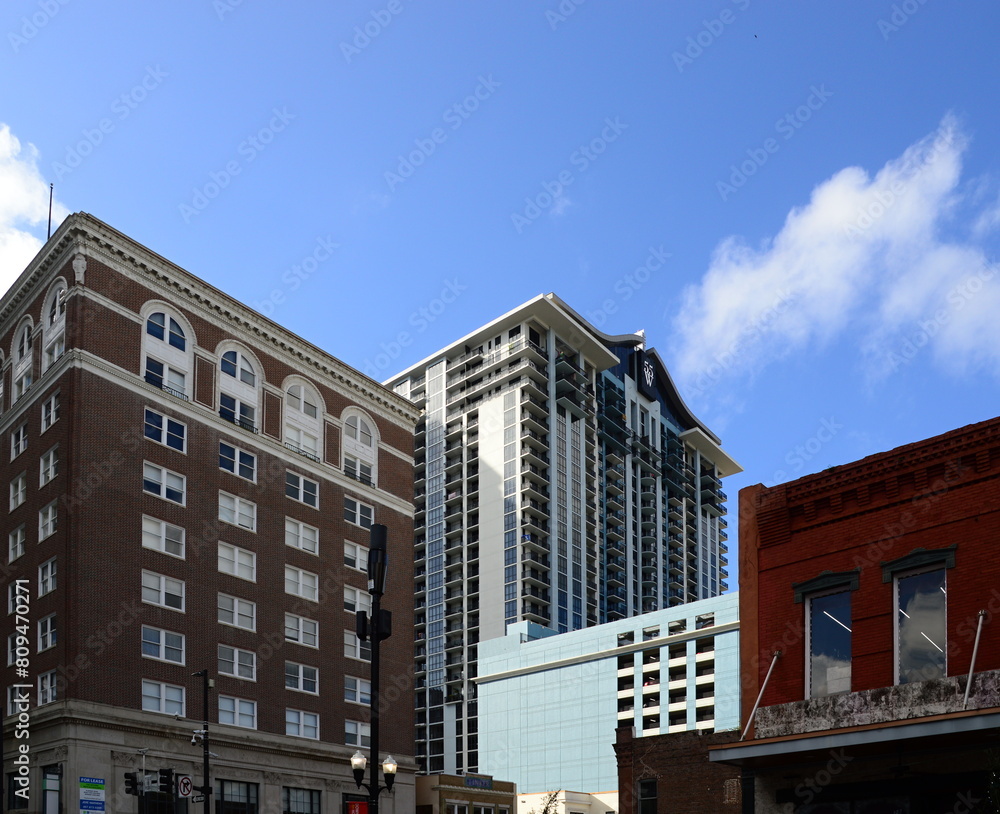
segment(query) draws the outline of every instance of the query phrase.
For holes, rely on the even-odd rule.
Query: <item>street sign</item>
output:
[[[182,775],[177,777],[177,795],[184,798],[192,796],[194,786],[191,776],[186,775]]]
[[[200,803],[204,802],[205,798],[204,794],[196,794],[191,797],[190,800],[193,803]]]

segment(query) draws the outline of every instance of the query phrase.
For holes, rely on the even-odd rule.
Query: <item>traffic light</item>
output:
[[[135,772],[125,772],[125,786],[127,794],[137,796],[141,794],[139,787],[137,773]]]
[[[162,793],[172,794],[174,790],[174,770],[170,768],[165,769],[161,768],[158,773],[159,777],[159,781],[158,790]]]

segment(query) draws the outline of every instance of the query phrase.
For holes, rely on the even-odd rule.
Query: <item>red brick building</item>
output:
[[[1000,605],[1000,419],[993,419],[771,488],[751,486],[740,493],[740,595],[743,722],[751,722],[746,741],[711,750],[712,760],[742,768],[745,812],[891,812],[996,811],[984,806],[1000,767],[1000,634],[995,617]],[[760,708],[751,715],[762,686]]]
[[[348,758],[368,741],[370,652],[355,636],[355,609],[366,607],[368,527],[374,522],[388,526],[390,569],[383,607],[393,611],[396,634],[382,645],[382,687],[390,700],[383,717],[381,747],[400,762],[399,778],[384,810],[413,810],[412,584],[413,405],[87,214],[69,216],[0,302],[0,472],[9,489],[3,581],[9,602],[2,629],[7,642],[4,771],[7,809],[55,814],[103,796],[106,811],[135,811],[136,798],[123,795],[125,771],[170,767],[202,784],[202,749],[192,731],[202,727],[203,669],[214,681],[208,698],[215,808],[230,814],[268,810],[308,814],[337,811],[356,791]],[[26,775],[14,759],[23,743],[30,745]],[[30,740],[17,740],[18,721],[30,725]]]

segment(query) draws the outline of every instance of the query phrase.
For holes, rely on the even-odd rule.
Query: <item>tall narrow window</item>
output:
[[[944,568],[897,576],[895,580],[896,609],[897,623],[896,629],[897,665],[897,681],[901,684],[944,677],[946,673],[946,577]]]
[[[146,328],[143,338],[145,379],[148,383],[184,400],[188,398],[186,389],[187,375],[191,368],[188,338],[178,320],[163,311],[155,311],[146,317]]]
[[[808,675],[809,697],[818,697],[851,691],[851,591],[844,590],[834,593],[807,598]]]

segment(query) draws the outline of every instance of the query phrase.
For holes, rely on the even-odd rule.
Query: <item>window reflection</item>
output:
[[[809,603],[809,697],[819,697],[851,691],[851,595],[849,590],[836,593],[810,598]]]
[[[943,677],[946,673],[946,603],[945,568],[897,578],[897,636],[899,659],[899,684]]]

